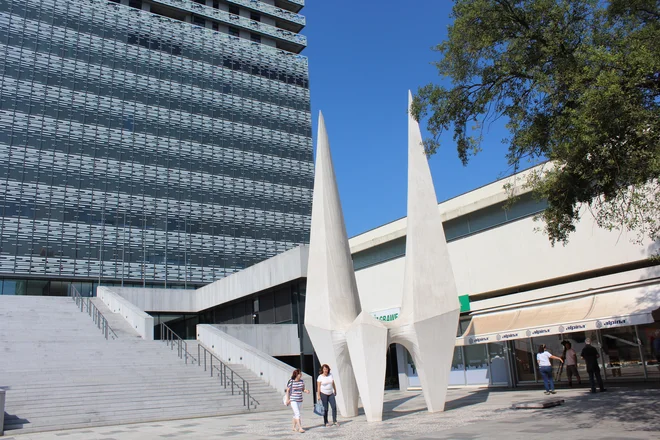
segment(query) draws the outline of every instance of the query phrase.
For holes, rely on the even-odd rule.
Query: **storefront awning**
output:
[[[587,295],[563,300],[539,302],[518,308],[484,313],[475,313],[465,333],[457,339],[456,345],[467,345],[518,339],[539,336],[650,323],[654,322],[652,312],[660,307],[660,285],[639,287]]]

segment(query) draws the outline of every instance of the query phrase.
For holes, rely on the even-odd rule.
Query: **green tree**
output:
[[[523,163],[549,159],[549,163],[527,181],[537,196],[548,200],[549,206],[541,215],[545,231],[552,243],[566,243],[584,209],[591,209],[602,228],[636,230],[638,240],[660,237],[660,0],[455,0],[452,13],[453,23],[448,27],[448,39],[434,48],[441,56],[436,65],[440,75],[451,80],[451,87],[431,84],[418,89],[411,112],[418,120],[426,119],[431,138],[424,141],[427,152],[432,155],[439,146],[439,135],[452,130],[459,157],[465,165],[482,147],[482,128],[497,118],[504,118],[511,137],[501,140],[508,145],[508,162],[517,170]]]

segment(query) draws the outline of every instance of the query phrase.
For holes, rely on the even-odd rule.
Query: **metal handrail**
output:
[[[91,300],[91,297],[83,297],[77,289],[72,284],[70,294],[77,307],[79,307],[81,312],[87,312],[97,326],[102,332],[106,340],[109,338],[117,339],[118,337],[114,330],[109,325],[107,320]]]
[[[192,364],[196,364],[197,359],[188,352],[187,347],[187,342],[180,337],[170,328],[164,323],[161,323],[161,340],[166,341],[166,345],[171,347],[171,350],[173,350],[176,344],[177,348],[177,354],[180,359],[184,359],[186,364],[188,363],[188,358],[190,358]]]
[[[235,388],[237,388],[239,393],[243,395],[243,405],[246,406],[249,412],[250,408],[250,404],[254,402],[255,406],[261,404],[254,397],[250,395],[250,385],[248,381],[243,378],[237,373],[232,370],[229,366],[222,361],[209,350],[200,344],[198,344],[198,365],[201,365],[202,360],[201,353],[202,349],[204,353],[203,359],[204,365],[204,371],[207,371],[207,353],[209,356],[210,371],[212,378],[215,372],[219,373],[217,375],[225,389],[229,386],[231,386],[231,392],[233,396]],[[213,360],[215,359],[216,363],[215,366]]]

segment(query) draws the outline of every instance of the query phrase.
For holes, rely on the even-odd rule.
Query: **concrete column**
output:
[[[4,432],[3,428],[4,424],[4,418],[5,398],[5,390],[1,389],[0,390],[0,436],[3,436]]]
[[[398,371],[399,389],[403,391],[407,390],[409,386],[409,381],[407,373],[407,360],[406,351],[404,347],[400,344],[396,344],[396,350]]]
[[[142,10],[149,12],[150,10],[150,4],[145,2],[143,2],[142,5]]]

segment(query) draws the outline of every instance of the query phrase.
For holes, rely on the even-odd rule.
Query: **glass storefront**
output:
[[[660,322],[656,321],[655,323],[639,326],[637,327],[639,340],[641,344],[642,353],[648,378],[657,380],[660,379]]]
[[[526,384],[542,382],[536,361],[536,354],[540,345],[544,343],[552,354],[560,357],[565,354],[562,342],[570,342],[578,357],[578,372],[583,386],[588,383],[588,375],[584,361],[579,355],[585,346],[585,338],[591,338],[592,344],[601,353],[600,364],[604,380],[636,380],[640,381],[660,379],[660,321],[651,324],[551,335],[507,341],[455,347],[452,362],[449,382],[450,386],[472,385],[495,386],[511,386],[516,383]],[[410,387],[419,387],[419,379],[412,359],[406,351],[407,366],[406,370]],[[558,384],[566,384],[568,378],[565,370],[558,361],[553,361],[554,377]]]
[[[643,379],[645,376],[645,368],[642,359],[642,354],[637,336],[635,327],[617,327],[619,328],[604,329],[600,331],[602,352],[604,368],[604,376],[607,378],[632,378]]]
[[[467,346],[463,347],[466,361],[466,368],[465,373],[467,385],[485,385],[489,384],[488,360],[487,347],[485,344]]]

